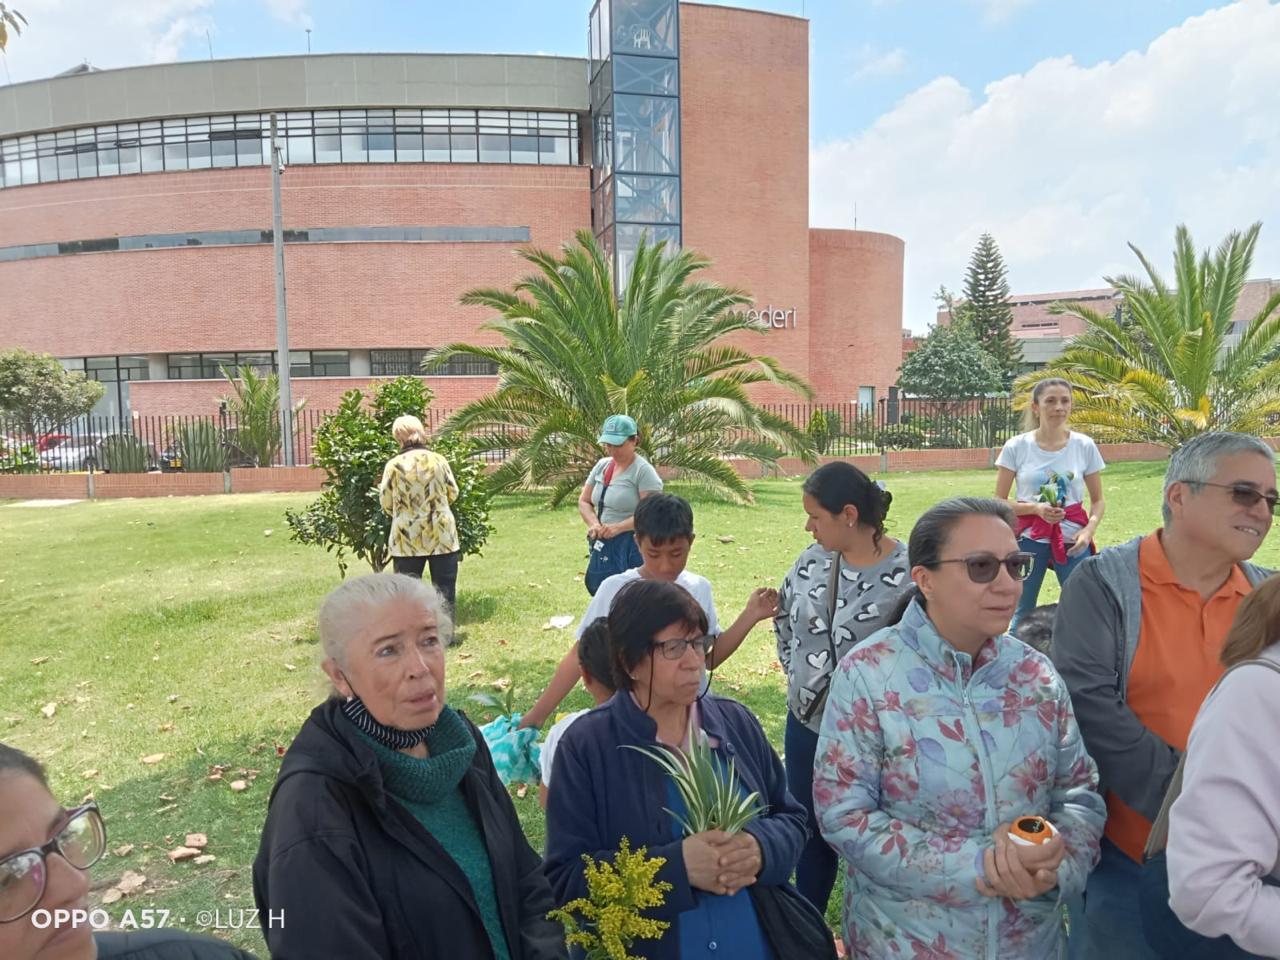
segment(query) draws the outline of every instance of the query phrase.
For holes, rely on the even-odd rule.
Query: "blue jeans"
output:
[[[1067,954],[1071,960],[1160,960],[1159,956],[1149,947],[1143,931],[1140,901],[1140,883],[1142,868],[1105,837],[1101,844],[1101,860],[1088,879],[1081,913],[1078,899],[1068,904],[1070,932]]]
[[[811,731],[788,711],[784,734],[784,763],[789,791],[804,807],[807,817],[807,838],[796,867],[796,889],[821,912],[825,912],[834,885],[839,858],[821,835],[814,809],[813,794],[813,774],[818,735]]]
[[[1024,616],[1037,606],[1038,597],[1044,578],[1052,560],[1052,553],[1050,544],[1023,537],[1018,540],[1018,548],[1032,554],[1035,558],[1031,574],[1023,583],[1023,591],[1014,616],[1009,628],[1010,632]],[[1071,573],[1089,554],[1087,552],[1078,556],[1068,558],[1064,564],[1053,566],[1060,586],[1065,582]]]

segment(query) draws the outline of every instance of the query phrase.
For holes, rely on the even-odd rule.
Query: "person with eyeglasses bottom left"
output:
[[[96,804],[90,803],[69,810],[59,804],[49,789],[43,769],[37,761],[13,747],[0,743],[0,957],[4,960],[234,960],[253,960],[252,955],[214,939],[168,929],[134,933],[97,932],[89,915],[89,869],[105,854],[106,828]]]
[[[1105,816],[1096,767],[1084,749],[1065,684],[1047,658],[1006,632],[1034,558],[1016,543],[1014,511],[1006,501],[959,497],[936,505],[920,516],[907,541],[912,587],[887,625],[844,656],[832,679],[819,735],[813,785],[815,809],[823,835],[846,862],[843,929],[848,956],[862,960],[925,956],[940,960],[1056,960],[1066,944],[1062,908],[1065,899],[1081,892],[1097,859]],[[1039,846],[1019,846],[1010,835],[1012,822],[1042,816],[1058,834]]]

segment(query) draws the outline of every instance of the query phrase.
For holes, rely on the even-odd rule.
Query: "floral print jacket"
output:
[[[883,629],[858,645],[842,660],[833,679],[818,744],[813,786],[816,812],[823,835],[846,861],[844,936],[851,956],[873,960],[1036,960],[1058,956],[1064,940],[1060,903],[1080,892],[1097,861],[1106,812],[1097,788],[1097,771],[1082,742],[1065,685],[1047,658],[1007,634],[988,641],[973,659],[942,640],[918,602],[912,602],[899,624]],[[981,896],[976,886],[995,827],[1024,815],[1044,815],[1061,831],[1066,849],[1055,890],[1027,902]]]

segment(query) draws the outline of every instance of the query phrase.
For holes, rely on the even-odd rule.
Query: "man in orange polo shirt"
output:
[[[1064,586],[1054,627],[1053,658],[1068,687],[1086,747],[1098,766],[1109,812],[1100,862],[1088,882],[1083,910],[1072,909],[1070,957],[1104,960],[1158,960],[1143,938],[1138,901],[1138,881],[1143,848],[1202,701],[1222,673],[1218,655],[1241,598],[1271,572],[1248,563],[1270,530],[1276,487],[1275,455],[1263,441],[1243,434],[1212,432],[1195,437],[1172,455],[1165,476],[1162,529],[1086,560]]]

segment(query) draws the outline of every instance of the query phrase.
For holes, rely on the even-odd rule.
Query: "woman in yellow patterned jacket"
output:
[[[459,489],[447,459],[426,448],[427,433],[418,417],[402,416],[396,419],[392,428],[393,436],[401,446],[401,452],[387,463],[379,486],[381,507],[392,519],[389,548],[395,572],[421,577],[429,565],[430,579],[453,611],[460,554],[456,522],[449,505],[458,497]]]

